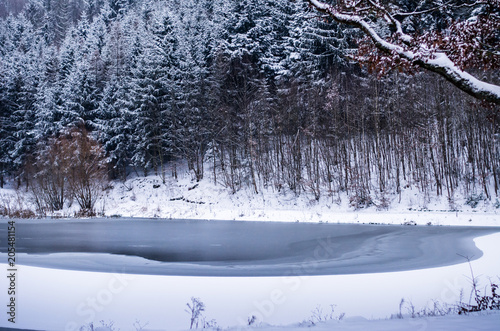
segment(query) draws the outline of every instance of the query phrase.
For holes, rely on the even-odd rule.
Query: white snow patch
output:
[[[211,179],[205,179],[198,183],[193,181],[188,171],[178,171],[179,175],[177,180],[167,177],[165,183],[157,176],[131,178],[124,183],[114,182],[113,187],[98,204],[97,209],[101,208],[107,216],[118,215],[124,217],[154,217],[172,219],[200,219],[305,222],[352,223],[370,223],[401,224],[414,222],[421,225],[453,225],[500,226],[500,210],[496,204],[495,198],[481,200],[475,209],[465,204],[467,198],[457,194],[455,198],[455,210],[451,211],[448,199],[442,196],[423,197],[416,189],[403,190],[401,196],[386,196],[390,201],[390,207],[386,210],[381,210],[374,206],[368,208],[357,210],[350,206],[348,196],[344,193],[328,196],[324,195],[317,201],[305,192],[299,196],[285,190],[278,192],[272,188],[259,188],[259,193],[255,194],[249,189],[243,189],[233,194],[221,184],[215,185]]]

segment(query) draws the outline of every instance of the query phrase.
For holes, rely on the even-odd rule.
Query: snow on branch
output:
[[[426,69],[442,76],[461,90],[478,99],[500,105],[500,86],[482,81],[465,71],[465,67],[481,67],[489,69],[500,67],[500,57],[494,45],[498,45],[498,32],[500,28],[500,21],[498,17],[499,0],[480,1],[475,3],[490,7],[492,14],[479,17],[471,17],[467,22],[455,22],[450,18],[452,22],[447,34],[431,30],[421,36],[417,35],[410,35],[404,32],[401,22],[396,18],[398,14],[376,0],[341,0],[331,4],[316,0],[309,0],[310,4],[319,11],[325,13],[338,23],[346,24],[360,29],[369,38],[380,54],[374,56],[373,52],[369,52],[375,63],[390,63],[394,66],[402,63]],[[374,26],[373,17],[380,18],[376,21],[379,25],[383,20],[393,33],[383,37]]]

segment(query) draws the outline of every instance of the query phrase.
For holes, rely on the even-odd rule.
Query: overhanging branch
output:
[[[425,52],[417,52],[405,49],[401,46],[388,41],[381,37],[370,25],[363,17],[350,13],[344,13],[338,10],[336,6],[327,4],[317,0],[309,0],[310,4],[319,11],[327,14],[334,20],[339,23],[350,25],[360,29],[373,41],[375,47],[387,55],[401,58],[406,60],[413,64],[430,71],[437,73],[461,90],[477,99],[494,103],[500,106],[500,86],[488,83],[480,80],[468,73],[458,68],[448,57],[445,53]]]

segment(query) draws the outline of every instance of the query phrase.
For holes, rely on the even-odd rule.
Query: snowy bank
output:
[[[177,166],[177,178],[166,176],[131,176],[125,181],[113,181],[105,190],[95,207],[98,214],[109,217],[138,217],[145,218],[233,220],[241,220],[287,222],[367,223],[394,224],[500,226],[500,203],[494,195],[490,200],[481,195],[472,197],[460,196],[458,189],[452,205],[445,196],[424,196],[417,189],[403,189],[400,195],[383,195],[384,202],[375,200],[372,206],[358,210],[349,204],[349,197],[344,191],[321,196],[318,201],[306,192],[297,195],[288,190],[277,191],[271,187],[260,187],[257,195],[250,187],[245,187],[233,194],[220,183],[216,184],[208,177],[197,183],[186,167]],[[35,210],[30,194],[23,188],[15,190],[11,184],[0,190],[0,206],[9,206],[14,208]],[[65,209],[46,216],[73,217],[79,210],[78,203],[74,202],[66,205]]]
[[[159,176],[139,177],[132,178],[124,182],[115,182],[97,206],[108,216],[169,218],[174,219],[252,220],[259,221],[354,223],[409,224],[500,226],[500,209],[495,200],[491,201],[478,197],[477,205],[473,208],[465,197],[457,197],[453,210],[445,197],[422,197],[417,190],[404,190],[400,196],[390,196],[390,207],[384,209],[373,206],[363,209],[355,209],[349,205],[349,200],[346,194],[338,194],[331,196],[322,196],[318,201],[305,193],[299,196],[287,191],[276,192],[271,188],[261,189],[257,195],[247,188],[231,194],[228,189],[220,185],[214,185],[208,178],[198,183],[194,182],[189,174],[186,173],[177,180],[167,178],[165,185]]]

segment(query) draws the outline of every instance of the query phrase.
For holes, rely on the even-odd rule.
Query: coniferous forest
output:
[[[0,184],[10,181],[32,190],[55,210],[62,208],[65,191],[73,191],[82,208],[93,209],[92,201],[85,201],[89,185],[82,182],[80,174],[94,171],[94,178],[124,180],[132,173],[170,175],[168,164],[179,159],[186,162],[196,181],[208,178],[234,192],[244,188],[258,193],[262,189],[286,190],[309,195],[314,199],[346,193],[353,208],[362,208],[407,189],[416,189],[422,194],[448,197],[451,205],[456,194],[495,200],[500,195],[500,116],[498,106],[482,103],[460,91],[437,75],[422,71],[391,70],[381,75],[353,60],[352,54],[358,46],[359,31],[337,24],[310,8],[307,1],[273,0],[2,0],[0,6]],[[442,18],[438,13],[431,12],[404,22],[416,31],[424,26],[440,29]],[[498,84],[500,76],[498,70],[475,71],[475,75]],[[398,4],[410,11],[415,10],[420,1],[400,0]]]

